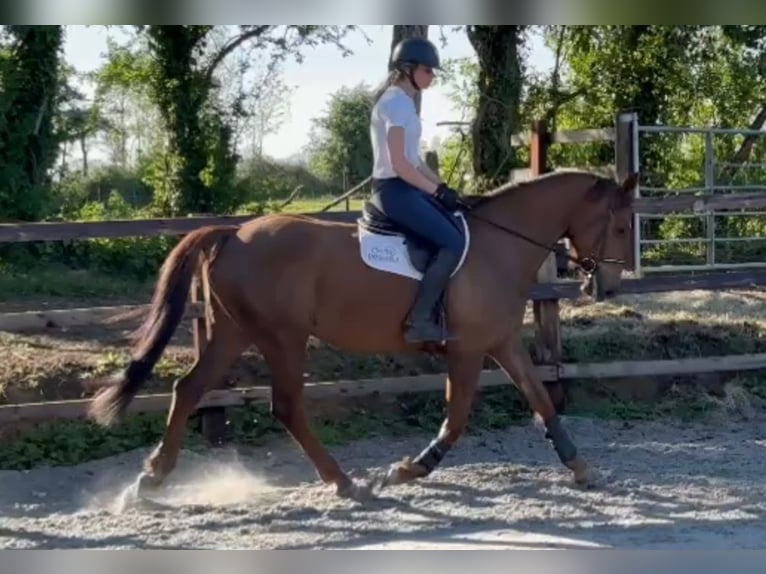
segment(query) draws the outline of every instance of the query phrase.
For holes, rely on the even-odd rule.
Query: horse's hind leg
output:
[[[408,457],[392,466],[383,482],[383,486],[405,483],[429,475],[441,461],[448,451],[452,449],[467,427],[474,398],[481,373],[484,357],[484,353],[461,354],[454,351],[447,356],[448,368],[447,393],[448,411],[438,434],[424,450],[413,460]]]
[[[324,483],[335,484],[338,495],[345,497],[356,497],[366,494],[342,470],[337,462],[330,454],[310,427],[303,403],[303,375],[306,358],[305,351],[308,335],[285,331],[278,333],[269,333],[256,338],[256,344],[263,354],[270,368],[272,379],[272,415],[280,421],[313,464],[319,477]]]
[[[595,472],[578,452],[576,447],[561,423],[550,396],[538,375],[537,370],[521,340],[518,336],[512,336],[490,354],[526,397],[531,407],[544,422],[546,429],[546,436],[551,442],[559,458],[563,464],[573,471],[575,481],[579,484],[586,485],[595,481],[597,477]]]
[[[229,318],[222,315],[213,326],[211,336],[200,356],[188,372],[174,383],[172,400],[164,434],[161,441],[144,463],[144,471],[138,478],[135,495],[141,496],[143,489],[159,486],[175,467],[185,432],[188,418],[194,411],[205,392],[220,385],[227,370],[248,345],[249,341]]]

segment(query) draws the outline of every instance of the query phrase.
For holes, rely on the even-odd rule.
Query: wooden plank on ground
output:
[[[653,275],[636,279],[623,279],[620,288],[620,294],[643,294],[675,291],[753,289],[761,287],[766,285],[766,270],[756,270],[751,271],[715,272],[696,274]],[[532,300],[551,299],[577,299],[583,296],[580,292],[580,281],[563,280],[555,283],[542,283],[533,285],[529,294]]]
[[[385,377],[370,379],[306,383],[304,395],[310,399],[326,399],[383,394],[397,394],[426,391],[442,391],[445,387],[446,373],[399,377]],[[89,399],[57,401],[0,406],[0,424],[8,424],[26,421],[41,421],[57,419],[77,419],[85,416],[90,400]],[[271,395],[270,387],[253,387],[246,388],[209,391],[201,401],[197,409],[239,406],[269,402]],[[138,395],[127,409],[129,413],[149,413],[164,412],[169,408],[172,394]],[[509,380],[501,370],[483,370],[479,386],[483,388],[510,384]],[[557,380],[557,368],[553,366],[538,366],[538,373],[544,381]]]
[[[104,325],[116,324],[128,320],[140,318],[149,310],[149,304],[142,305],[125,305],[78,308],[55,309],[5,313],[0,314],[0,331],[19,332],[51,328],[56,329],[62,329],[99,324]],[[201,303],[189,303],[186,310],[186,317],[195,318],[201,315]]]
[[[589,378],[621,378],[691,374],[719,372],[730,372],[766,369],[766,353],[755,354],[720,356],[700,358],[692,358],[657,360],[627,361],[618,361],[606,363],[579,363],[562,364],[559,369],[559,378],[564,379]]]
[[[118,314],[127,314],[136,315],[149,308],[149,305],[120,305],[118,306],[109,306],[85,308],[56,309],[6,313],[0,314],[0,331],[18,332],[28,330],[50,328],[66,328],[77,326],[88,325],[105,322]]]

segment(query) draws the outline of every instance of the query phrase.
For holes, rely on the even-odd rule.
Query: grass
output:
[[[281,210],[282,212],[295,213],[309,213],[318,212],[337,198],[333,196],[325,197],[299,198],[294,201]],[[358,211],[362,209],[363,199],[358,198],[349,199],[348,211]],[[347,211],[346,202],[342,202],[330,209],[332,211]]]
[[[46,265],[42,267],[27,267],[15,266],[4,270],[0,275],[0,308],[14,307],[20,310],[33,309],[28,306],[32,302],[53,308],[51,303],[70,306],[79,302],[89,304],[94,300],[113,305],[115,300],[148,302],[153,288],[153,280],[142,281],[137,279],[116,277],[112,274],[84,269],[78,270],[61,265]]]

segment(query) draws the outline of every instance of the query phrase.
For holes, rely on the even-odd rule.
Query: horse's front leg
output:
[[[485,355],[474,352],[468,354],[457,351],[452,351],[447,355],[448,371],[446,398],[448,405],[447,414],[437,435],[423,451],[414,459],[406,457],[401,461],[392,465],[387,475],[383,480],[382,486],[405,483],[429,475],[440,463],[448,451],[452,449],[465,430],[478,384]]]
[[[562,424],[549,395],[538,375],[537,370],[519,336],[513,335],[489,354],[495,360],[528,400],[530,407],[541,417],[546,429],[546,438],[550,440],[561,462],[573,472],[575,482],[583,486],[595,484],[599,476],[578,452],[577,448]]]

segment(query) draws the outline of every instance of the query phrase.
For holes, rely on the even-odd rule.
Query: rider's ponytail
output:
[[[403,70],[399,69],[393,69],[389,74],[382,84],[378,87],[373,96],[373,105],[377,102],[387,89],[398,82],[402,79],[407,77]]]
[[[373,98],[373,104],[377,103],[378,101],[389,87],[395,83],[397,76],[397,70],[392,70],[387,77],[381,84],[374,93]]]

